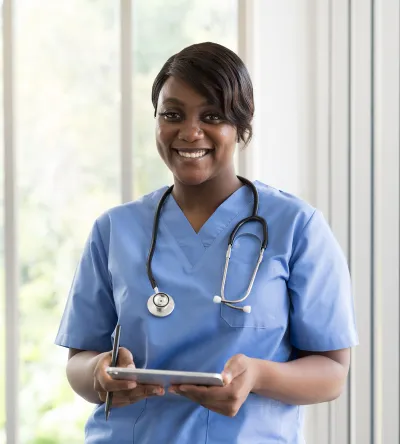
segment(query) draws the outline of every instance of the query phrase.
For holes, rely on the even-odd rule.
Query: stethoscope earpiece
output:
[[[213,303],[221,303],[234,309],[247,313],[251,313],[251,306],[240,306],[234,305],[242,302],[247,299],[251,291],[268,242],[268,229],[266,220],[258,215],[258,193],[256,187],[248,180],[238,176],[239,179],[252,190],[254,199],[252,215],[238,222],[230,235],[222,281],[221,288],[221,296],[214,296]],[[258,259],[246,292],[242,298],[237,300],[229,300],[225,298],[225,286],[231,253],[235,238],[240,228],[244,226],[248,222],[257,222],[262,225],[263,239]],[[154,219],[152,237],[150,249],[147,261],[147,271],[150,282],[154,290],[154,294],[149,298],[147,304],[149,312],[155,316],[160,317],[165,317],[172,313],[175,306],[173,298],[167,294],[159,291],[151,268],[151,262],[154,254],[160,217],[161,209],[166,199],[173,189],[173,185],[166,190],[158,205]]]
[[[251,306],[244,306],[242,307],[238,306],[234,306],[228,301],[223,300],[221,297],[216,295],[213,299],[213,302],[217,304],[221,304],[222,303],[232,308],[243,311],[245,313],[251,313]]]

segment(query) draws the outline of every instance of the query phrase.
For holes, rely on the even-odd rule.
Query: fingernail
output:
[[[232,374],[228,371],[223,371],[222,373],[222,377],[225,383],[228,384],[232,381]]]
[[[130,364],[126,367],[129,368],[135,368],[135,365],[134,364]]]
[[[178,394],[175,389],[171,388],[169,388],[168,392],[172,394],[178,395]]]
[[[186,392],[188,390],[184,387],[180,387],[180,391],[182,392]]]
[[[161,389],[156,388],[156,390],[155,388],[152,392],[152,394],[158,395],[162,393]]]

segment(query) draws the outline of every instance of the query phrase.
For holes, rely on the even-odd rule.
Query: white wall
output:
[[[399,282],[399,154],[400,50],[399,45],[400,9],[399,0],[247,0],[238,0],[247,7],[247,40],[254,43],[246,54],[255,84],[256,102],[255,137],[252,146],[242,156],[242,173],[305,198],[324,212],[349,261],[352,277],[360,343],[353,351],[351,374],[344,394],[336,402],[310,407],[306,423],[307,444],[396,444],[400,443],[399,420],[399,301],[400,297]]]
[[[315,6],[313,0],[296,1],[288,0],[278,1],[257,1],[256,17],[259,22],[254,25],[258,28],[256,52],[254,56],[255,74],[254,79],[256,94],[255,136],[252,149],[256,150],[259,161],[256,168],[252,171],[252,175],[269,184],[297,194],[310,201],[315,201],[313,170],[314,133],[313,128],[315,109],[313,96],[315,79],[314,59],[315,33]]]

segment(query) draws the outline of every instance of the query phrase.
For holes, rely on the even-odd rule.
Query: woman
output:
[[[111,209],[96,220],[79,264],[57,338],[57,344],[70,348],[67,373],[72,388],[85,399],[97,404],[86,426],[86,443],[190,444],[197,443],[302,443],[302,405],[329,401],[339,397],[348,373],[351,347],[357,343],[348,269],[342,253],[321,213],[298,198],[258,182],[254,184],[256,189],[235,174],[234,153],[238,141],[248,142],[252,134],[253,100],[251,80],[243,63],[233,52],[217,44],[205,43],[188,47],[168,60],[155,80],[152,95],[156,119],[156,143],[159,154],[175,177],[171,194],[164,188],[133,202]],[[168,388],[139,385],[133,382],[112,380],[105,371],[111,361],[112,337],[117,324],[122,325],[118,366],[210,372],[223,372],[224,387],[181,386]],[[268,223],[268,242],[248,299],[233,306],[252,305],[251,313],[212,301],[215,294],[230,300],[241,299],[248,288],[259,253],[263,235],[262,223],[250,222],[241,227],[234,241],[224,292],[221,285],[229,236],[237,223],[252,214],[257,197],[259,201],[257,214]],[[147,302],[158,286],[175,299],[175,308],[169,316],[157,317],[149,312]],[[156,210],[165,193],[155,231],[157,237],[150,267],[157,283],[150,281],[146,267]],[[114,393],[112,415],[106,422],[103,403],[108,390]]]

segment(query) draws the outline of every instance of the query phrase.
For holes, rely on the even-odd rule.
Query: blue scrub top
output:
[[[219,295],[229,235],[237,222],[251,214],[253,202],[252,191],[244,185],[222,203],[198,233],[194,231],[171,194],[168,198],[162,211],[152,268],[160,290],[172,295],[176,304],[174,312],[166,318],[153,317],[147,310],[147,300],[153,292],[146,273],[146,260],[150,245],[155,209],[166,187],[136,201],[111,209],[96,220],[79,263],[56,340],[60,346],[102,352],[111,350],[113,334],[117,323],[121,324],[121,345],[132,352],[136,366],[140,368],[220,372],[229,358],[239,353],[255,358],[283,362],[291,360],[294,348],[310,351],[325,351],[351,347],[358,343],[354,316],[349,273],[345,258],[329,227],[320,212],[298,198],[258,182],[254,182],[259,194],[259,214],[267,220],[269,231],[269,242],[250,296],[243,304],[253,306],[250,315],[213,302],[213,295]],[[85,428],[86,443],[193,444],[303,443],[302,428],[303,411],[301,407],[250,394],[235,418],[222,416],[180,396],[167,394],[162,397],[154,397],[125,407],[112,409],[109,421],[105,421],[104,404],[96,406]],[[225,293],[226,299],[240,299],[246,290],[258,256],[262,232],[259,224],[249,223],[241,229],[232,251]]]

